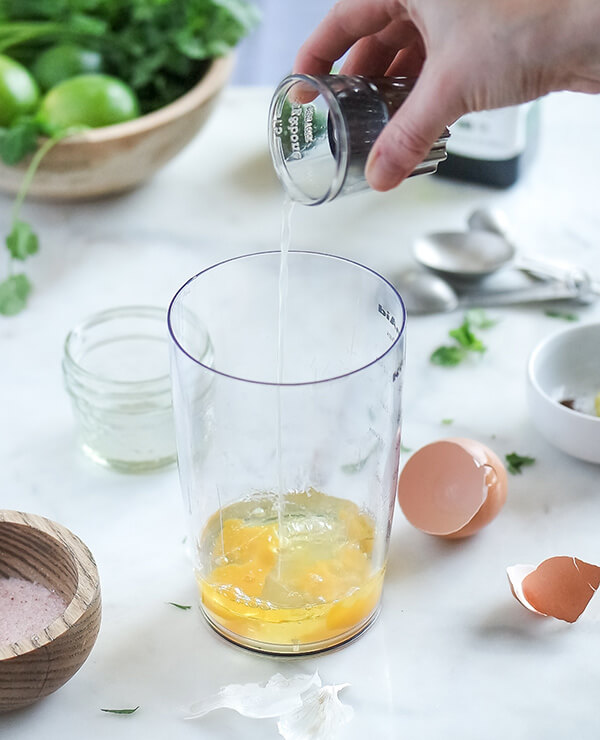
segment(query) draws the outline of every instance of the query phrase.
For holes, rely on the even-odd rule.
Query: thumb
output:
[[[434,143],[444,131],[446,126],[451,124],[464,112],[461,107],[461,95],[453,90],[447,74],[438,74],[434,67],[425,63],[421,74],[409,96],[385,127],[373,145],[366,164],[365,174],[370,185],[374,190],[385,191],[393,188],[403,181],[426,156]]]

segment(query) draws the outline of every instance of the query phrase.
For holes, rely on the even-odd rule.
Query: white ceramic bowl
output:
[[[556,333],[540,343],[532,353],[528,363],[527,384],[527,401],[532,420],[539,431],[550,443],[570,455],[592,463],[600,463],[600,417],[572,409],[560,403],[563,399],[578,399],[593,407],[592,399],[600,390],[600,322],[574,326]]]

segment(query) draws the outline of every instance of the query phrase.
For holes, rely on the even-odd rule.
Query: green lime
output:
[[[94,74],[103,72],[103,60],[99,52],[81,47],[75,44],[60,44],[47,49],[37,56],[31,68],[34,76],[43,90],[48,90],[64,80],[83,74]]]
[[[38,116],[39,121],[50,135],[71,127],[82,126],[96,128],[116,124],[135,118],[139,115],[139,105],[134,91],[121,80],[107,75],[97,74],[81,75],[65,80],[47,92],[40,105]]]
[[[0,54],[0,126],[9,126],[18,117],[34,111],[39,101],[40,93],[36,81],[27,69],[19,63],[8,57]]]

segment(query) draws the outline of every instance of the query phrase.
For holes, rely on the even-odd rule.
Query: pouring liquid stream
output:
[[[278,503],[277,507],[278,521],[278,535],[281,542],[284,501],[285,497],[283,468],[282,399],[282,387],[284,372],[285,350],[285,330],[289,281],[288,269],[288,256],[291,239],[291,222],[294,209],[294,201],[286,195],[283,200],[280,245],[280,253],[278,317],[277,375],[277,435],[276,448],[278,475]],[[277,570],[278,578],[281,578],[281,557],[277,559]]]

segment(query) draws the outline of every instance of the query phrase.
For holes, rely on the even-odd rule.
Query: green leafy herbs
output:
[[[100,711],[107,713],[119,715],[130,715],[135,713],[140,707],[138,706],[131,708],[117,709],[101,708]]]
[[[254,5],[246,0],[132,0],[125,2],[110,0],[4,0],[0,5],[0,52],[17,57],[26,64],[50,46],[61,43],[74,43],[101,54],[107,73],[116,76],[134,89],[141,103],[143,112],[157,109],[171,102],[189,89],[201,76],[209,59],[227,54],[257,22],[260,16]]]
[[[186,611],[192,609],[191,605],[184,605],[173,602],[167,602],[167,604],[177,608],[178,609]]]
[[[161,108],[187,92],[202,77],[211,59],[227,54],[257,23],[260,14],[249,0],[132,0],[126,3],[113,0],[0,0],[0,55],[5,55],[34,70],[36,59],[53,47],[62,44],[73,44],[100,57],[104,71],[132,88],[139,102],[141,114]],[[54,130],[45,125],[38,111],[9,121],[0,131],[0,159],[9,166],[19,163],[28,155],[34,153],[16,200],[6,246],[12,257],[8,275],[0,285],[0,315],[13,315],[24,309],[31,287],[24,274],[13,274],[13,262],[23,260],[38,251],[38,239],[32,229],[19,217],[21,206],[42,158],[57,141],[75,132],[74,128]],[[38,148],[40,137],[49,133],[50,137]]]
[[[575,313],[569,312],[564,312],[556,310],[547,310],[544,312],[546,316],[572,322],[579,320],[579,316]]]
[[[401,445],[400,449],[402,453],[407,453],[412,452],[412,448],[410,448],[402,444]]]
[[[443,345],[434,350],[430,357],[431,363],[439,366],[452,367],[460,364],[473,352],[482,354],[486,351],[486,347],[479,337],[475,334],[474,329],[485,329],[495,325],[496,321],[488,317],[482,309],[472,309],[465,314],[463,322],[460,326],[449,331],[449,336],[456,341],[454,345]]]
[[[447,426],[449,426],[453,424],[454,422],[455,421],[451,418],[445,418],[441,420],[441,424]]]
[[[523,466],[529,466],[535,464],[535,458],[527,456],[522,456],[515,452],[504,455],[507,463],[507,469],[512,474],[521,474]]]

